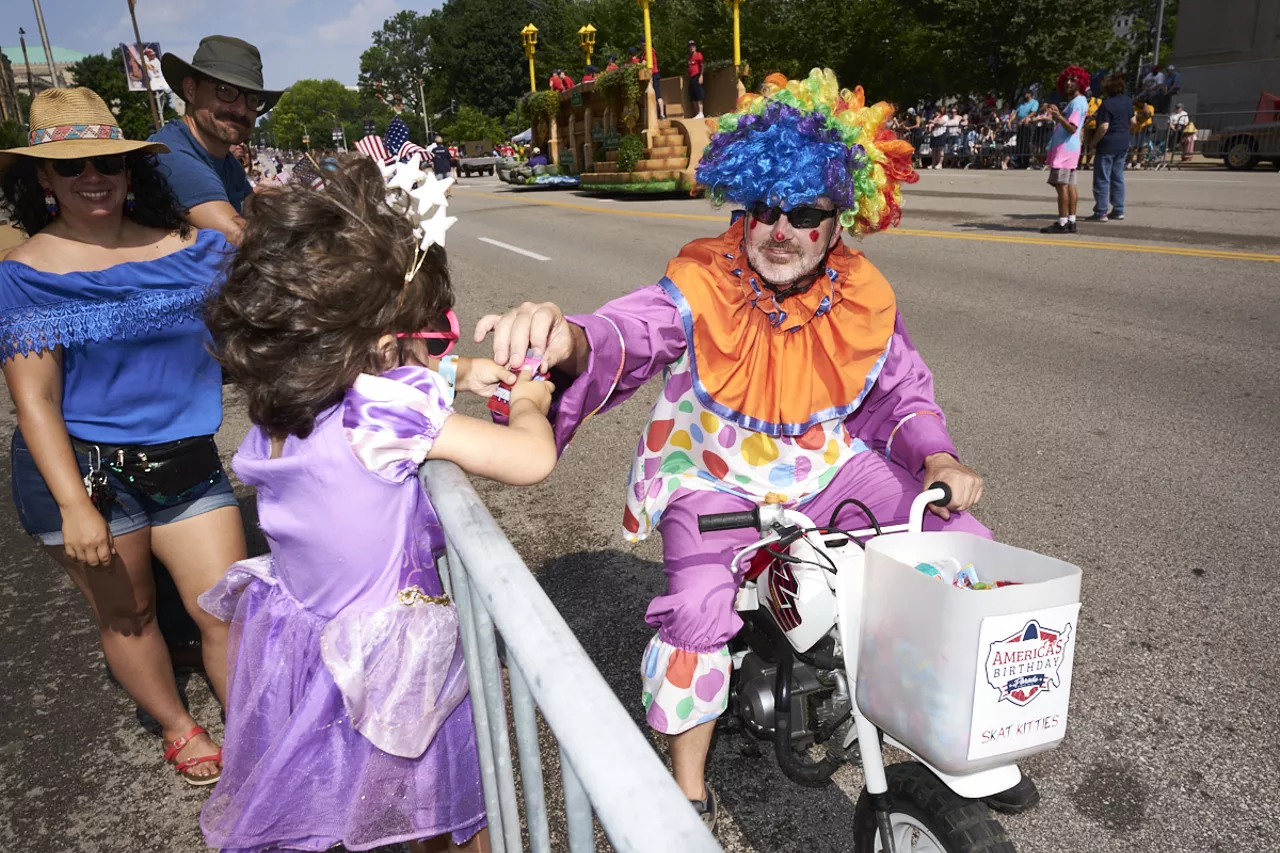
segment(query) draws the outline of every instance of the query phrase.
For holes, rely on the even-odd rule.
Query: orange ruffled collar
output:
[[[799,436],[818,423],[844,417],[856,410],[877,378],[885,358],[896,318],[896,302],[890,285],[864,256],[841,243],[829,254],[825,270],[806,291],[780,299],[765,287],[745,261],[742,226],[735,223],[722,236],[691,241],[669,264],[661,285],[679,308],[689,349],[694,391],[702,405],[716,415],[751,430],[775,436]]]

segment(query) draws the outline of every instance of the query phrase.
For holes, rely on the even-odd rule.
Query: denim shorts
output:
[[[229,480],[220,465],[216,481],[203,494],[192,500],[171,505],[159,504],[124,482],[105,464],[102,468],[116,494],[108,518],[110,533],[117,537],[148,527],[174,523],[225,507],[239,506]],[[13,497],[23,529],[47,546],[63,545],[62,520],[59,508],[37,467],[20,431],[15,429],[11,446],[11,472]],[[75,451],[81,475],[88,474],[90,464],[88,454]]]

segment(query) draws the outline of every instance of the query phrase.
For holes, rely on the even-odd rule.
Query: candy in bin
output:
[[[494,421],[498,423],[506,423],[510,413],[511,394],[512,384],[502,383],[490,398],[487,406]],[[526,354],[526,358],[517,373],[527,369],[531,371],[533,381],[545,381],[545,375],[539,373],[537,369],[541,362],[541,357],[536,355],[531,348]]]

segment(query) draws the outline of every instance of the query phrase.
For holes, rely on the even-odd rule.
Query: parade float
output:
[[[537,90],[534,61],[537,45],[537,28],[531,23],[520,32],[529,64],[531,93],[524,98],[524,111],[532,126],[533,142],[549,160],[542,177],[532,176],[526,185],[577,186],[584,190],[615,193],[658,193],[694,191],[696,187],[695,171],[720,115],[733,111],[744,90],[740,79],[748,71],[741,60],[737,29],[737,0],[730,0],[735,14],[735,55],[732,62],[707,63],[704,73],[704,118],[695,118],[684,75],[664,78],[656,85],[647,61],[600,73],[593,81],[577,84],[567,91]],[[589,65],[596,29],[588,24],[578,32]],[[647,0],[639,0],[645,16],[646,58],[651,42]],[[666,107],[666,119],[658,118],[658,84]]]

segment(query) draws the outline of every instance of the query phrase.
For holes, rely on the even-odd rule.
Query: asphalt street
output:
[[[1280,628],[1280,527],[1275,514],[1280,448],[1280,262],[1280,174],[1211,172],[1130,174],[1126,221],[1081,226],[1078,236],[1040,236],[1054,211],[1043,173],[943,172],[930,172],[908,190],[902,229],[857,244],[892,282],[914,341],[928,362],[963,459],[987,478],[977,514],[1003,541],[1076,563],[1085,575],[1069,729],[1064,747],[1025,762],[1045,797],[1036,811],[1002,821],[1021,852],[1273,851],[1280,833],[1280,719],[1274,678],[1280,656],[1271,640]],[[186,787],[162,764],[160,742],[137,727],[130,702],[106,677],[87,608],[57,569],[24,537],[9,499],[0,506],[4,569],[0,577],[0,845],[27,852],[201,850],[196,818],[205,794]],[[655,281],[683,242],[720,231],[728,217],[701,200],[616,198],[515,190],[484,178],[455,188],[448,252],[463,325],[526,299],[555,301],[569,312],[590,311],[606,300]],[[550,480],[526,491],[476,483],[492,511],[636,720],[640,721],[638,664],[646,640],[645,605],[662,587],[658,540],[628,546],[620,536],[625,475],[657,385],[583,427]],[[728,734],[714,743],[709,774],[722,799],[721,843],[734,853],[824,853],[851,850],[850,826],[862,775],[849,766],[824,790],[798,788],[780,774],[771,755],[752,757]],[[248,425],[232,391],[220,443],[228,457]],[[220,732],[207,688],[194,679],[187,689],[198,719]],[[1088,186],[1081,186],[1081,214],[1090,212]]]

